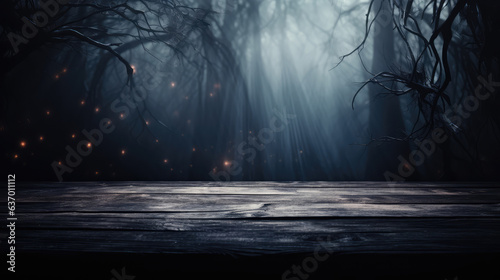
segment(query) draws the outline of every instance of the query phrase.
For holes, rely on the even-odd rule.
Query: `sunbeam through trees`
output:
[[[227,0],[29,1],[5,0],[0,5],[0,30],[2,117],[0,125],[4,161],[34,180],[286,180],[497,180],[500,166],[500,118],[496,91],[500,88],[499,49],[500,3],[486,0],[364,0]]]

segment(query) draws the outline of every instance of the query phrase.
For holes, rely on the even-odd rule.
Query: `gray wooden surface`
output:
[[[18,252],[85,252],[195,254],[266,255],[311,252],[318,248],[335,252],[386,252],[425,253],[440,252],[449,253],[500,252],[500,186],[494,183],[403,183],[392,187],[382,182],[310,182],[306,183],[248,182],[230,182],[226,183],[206,182],[83,182],[79,183],[17,183],[16,200]]]

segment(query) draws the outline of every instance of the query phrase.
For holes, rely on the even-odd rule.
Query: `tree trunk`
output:
[[[388,136],[400,138],[404,137],[404,133],[405,129],[399,99],[397,96],[389,95],[383,95],[384,89],[379,86],[374,84],[369,84],[369,132],[372,139]],[[376,74],[384,71],[388,71],[390,66],[395,62],[394,35],[392,28],[392,17],[388,1],[382,0],[376,0],[374,6],[374,13],[378,11],[381,5],[383,5],[374,25],[374,48],[372,64],[372,73]],[[398,156],[401,155],[407,159],[409,152],[409,146],[407,142],[400,141],[382,142],[377,141],[368,146],[367,163],[365,174],[367,180],[385,180],[384,172],[388,171],[400,176],[397,172],[399,163]],[[390,87],[391,83],[386,85]]]

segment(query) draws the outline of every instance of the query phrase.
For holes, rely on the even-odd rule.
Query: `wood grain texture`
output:
[[[81,182],[77,183],[18,183],[16,189],[17,237],[20,241],[17,249],[23,252],[91,252],[189,254],[225,254],[247,256],[304,253],[320,250],[335,252],[403,252],[410,253],[435,252],[460,253],[479,252],[500,253],[500,187],[494,183],[403,183],[392,187],[382,182],[230,182],[226,183],[208,182]]]

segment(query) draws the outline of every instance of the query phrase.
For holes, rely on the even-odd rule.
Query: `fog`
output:
[[[187,1],[129,1],[130,8],[119,6],[118,13],[97,0],[103,11],[87,18],[73,28],[93,39],[85,41],[67,40],[64,45],[46,45],[12,71],[5,88],[12,92],[5,113],[17,115],[38,128],[32,136],[26,132],[23,139],[38,138],[38,134],[52,135],[50,147],[36,147],[38,156],[26,154],[22,158],[37,157],[29,163],[16,163],[32,171],[34,179],[61,179],[60,174],[64,174],[65,180],[334,180],[388,179],[384,171],[396,172],[403,162],[397,156],[408,158],[410,151],[418,147],[409,136],[417,125],[434,117],[422,105],[419,95],[411,92],[396,98],[383,95],[381,87],[364,86],[366,81],[382,70],[408,74],[415,69],[427,73],[427,79],[441,81],[445,73],[441,63],[437,68],[433,63],[433,55],[419,37],[393,27],[392,14],[384,19],[384,10],[370,1],[324,0],[239,0]],[[77,150],[79,141],[91,141],[87,135],[98,129],[103,121],[114,127],[70,170],[57,171],[68,159],[69,150]],[[448,171],[443,159],[449,148],[444,148],[429,156],[424,166],[414,164],[420,178],[438,178]],[[466,81],[465,75],[459,73],[449,87],[451,101],[458,102],[465,97],[459,81]],[[466,25],[457,19],[453,34],[454,46],[464,40]],[[93,5],[72,13],[68,11],[63,19],[71,22],[94,10]],[[405,145],[399,140],[374,143],[374,139],[385,136],[405,138]],[[377,9],[383,13],[372,26],[365,18],[371,6],[370,21]],[[453,52],[449,64],[459,68],[462,53]],[[427,37],[433,33],[432,24],[423,24],[418,31]],[[394,23],[406,21],[407,14],[396,11]],[[444,21],[451,13],[451,6],[445,5],[440,16]],[[424,3],[415,3],[411,11],[418,13],[424,10]],[[434,44],[438,50],[443,48],[443,38],[437,37]],[[394,81],[390,87],[400,89],[403,84]],[[25,77],[40,77],[26,84]],[[19,139],[11,139],[12,146],[18,146]],[[21,111],[16,104],[27,103]],[[414,67],[416,55],[420,67]],[[427,83],[429,89],[434,86],[433,81]],[[462,166],[454,171],[468,169]],[[19,134],[27,130],[20,127]]]

